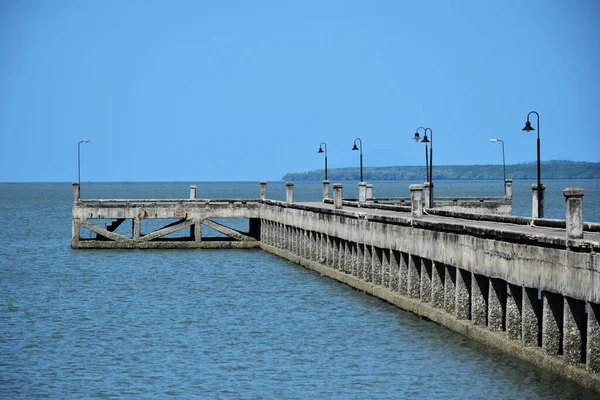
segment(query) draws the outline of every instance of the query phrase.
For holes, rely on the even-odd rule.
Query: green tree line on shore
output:
[[[433,165],[433,181],[442,180],[484,180],[503,179],[503,165]],[[541,163],[541,174],[543,179],[600,179],[600,163],[560,161],[550,161]],[[363,168],[363,180],[368,181],[393,180],[426,180],[426,173],[425,166],[390,166],[388,167],[369,167]],[[537,179],[537,162],[520,164],[506,165],[506,179]],[[342,168],[328,169],[328,180],[333,181],[358,181],[360,177],[360,168]],[[282,179],[288,181],[320,181],[324,179],[324,170],[319,170],[285,174]]]

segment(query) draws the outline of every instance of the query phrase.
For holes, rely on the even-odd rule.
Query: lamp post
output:
[[[416,131],[413,138],[417,142],[422,141],[421,142],[426,144],[425,150],[426,158],[426,180],[430,185],[429,200],[429,204],[433,204],[432,200],[433,186],[432,178],[433,152],[433,140],[432,129],[428,127],[428,128],[419,127]],[[419,133],[419,129],[424,129],[424,136],[421,140]],[[428,157],[428,147],[427,143],[431,143],[429,151],[429,160]],[[431,140],[428,139],[427,135],[427,131],[429,131]]]
[[[538,218],[543,218],[543,211],[541,206],[542,192],[541,182],[540,153],[540,134],[539,115],[536,111],[532,111],[527,114],[526,126],[521,130],[528,132],[535,130],[531,125],[529,118],[531,114],[535,114],[537,117],[537,194],[538,214]]]
[[[318,152],[319,153],[325,153],[325,179],[326,181],[328,176],[327,171],[328,173],[327,166],[327,146],[325,142],[322,142],[320,145]],[[325,148],[324,152],[323,150],[323,145]]]
[[[363,165],[362,146],[362,141],[359,137],[354,140],[354,144],[352,150],[360,150],[360,178],[360,182],[363,182]],[[358,148],[356,143],[357,141],[358,140],[360,145],[360,149]]]
[[[88,143],[92,141],[88,139],[85,139],[78,142],[78,181],[80,193],[78,200],[81,198],[81,193],[80,174],[80,147],[81,143]]]
[[[505,194],[506,196],[506,175],[505,160],[504,141],[500,139],[497,139],[493,138],[489,141],[494,143],[497,142],[501,142],[502,144],[503,165],[504,184]]]

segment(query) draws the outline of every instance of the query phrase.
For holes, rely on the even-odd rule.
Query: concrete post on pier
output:
[[[596,304],[588,302],[587,338],[586,353],[586,370],[595,373],[600,372],[600,306]]]
[[[566,201],[566,231],[567,239],[583,239],[583,204],[584,188],[567,188],[562,191]]]
[[[425,208],[432,208],[433,204],[430,203],[430,199],[433,200],[433,192],[434,184],[430,182],[425,182],[423,185],[424,189],[424,193],[423,193],[425,205]],[[430,194],[431,191],[431,196]]]
[[[334,208],[336,209],[340,209],[342,208],[343,190],[343,184],[335,184],[333,185],[334,193]]]
[[[533,183],[531,187],[533,192],[532,199],[532,218],[544,218],[544,193],[546,186],[545,184],[541,184],[541,190],[538,190],[538,185]],[[540,200],[539,204],[541,209],[538,210],[538,196]]]
[[[267,198],[267,182],[265,181],[260,181],[260,199],[262,200],[266,200]]]
[[[294,201],[294,183],[292,182],[287,182],[285,183],[286,187],[286,202],[289,203],[293,203]]]
[[[329,199],[330,197],[330,181],[328,180],[323,180],[323,199]]]
[[[513,183],[513,179],[506,179],[505,182],[505,197],[508,199],[512,199],[513,194],[513,190],[512,185]]]
[[[73,203],[76,204],[79,202],[80,196],[80,185],[78,182],[74,182],[72,183],[73,187]]]
[[[197,189],[196,185],[191,185],[190,188],[190,200],[195,200],[196,198],[196,189]]]
[[[365,182],[360,182],[359,185],[359,203],[364,204],[366,201],[367,183]]]
[[[367,184],[366,187],[366,197],[365,202],[367,199],[372,199],[373,197],[373,184]],[[369,200],[371,201],[373,200]]]
[[[411,184],[409,187],[411,194],[411,216],[414,218],[418,218],[422,217],[423,213],[423,205],[422,200],[423,184]]]

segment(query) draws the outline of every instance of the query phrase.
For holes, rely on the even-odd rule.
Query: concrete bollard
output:
[[[266,200],[267,198],[267,182],[265,181],[260,181],[260,199],[262,200]]]
[[[422,194],[424,185],[420,184],[411,184],[409,187],[411,194],[411,216],[414,218],[418,218],[422,217],[423,213],[423,209]]]
[[[323,199],[328,199],[330,195],[330,187],[329,189],[330,181],[328,180],[323,180]]]
[[[531,187],[533,192],[532,199],[532,218],[544,218],[544,193],[546,186],[545,184],[541,184],[541,190],[538,191],[538,185],[533,183]],[[538,211],[538,195],[540,199],[539,205],[540,203],[540,208]]]
[[[343,205],[342,203],[343,195],[343,184],[335,184],[333,185],[334,193],[334,208],[337,209],[341,209]]]
[[[512,185],[513,179],[506,179],[505,182],[505,197],[511,200],[513,192]]]
[[[359,203],[365,203],[366,201],[366,197],[367,183],[365,182],[360,182],[359,185]]]
[[[433,192],[434,184],[430,182],[426,182],[423,184],[424,192],[423,194],[424,198],[424,206],[427,208],[432,208],[433,206],[434,205],[430,204],[430,200],[433,201]]]
[[[293,203],[294,201],[294,183],[292,182],[287,182],[285,183],[286,187],[286,202],[289,203]]]
[[[583,204],[584,188],[567,188],[562,191],[566,201],[566,234],[568,239],[582,239],[584,235],[583,232]]]
[[[367,184],[366,187],[366,198],[365,200],[374,198],[373,197],[373,184]],[[371,199],[370,201],[372,201]]]
[[[73,200],[74,204],[78,203],[80,196],[80,184],[77,182],[73,182]]]
[[[195,200],[196,198],[196,189],[197,189],[196,185],[191,185],[190,188],[190,200]]]

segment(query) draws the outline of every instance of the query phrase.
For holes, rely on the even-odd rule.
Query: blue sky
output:
[[[358,154],[350,150],[356,136],[363,140],[364,166],[424,165],[423,145],[410,140],[419,125],[433,128],[434,164],[502,164],[501,144],[488,142],[493,137],[505,140],[507,164],[536,160],[536,132],[521,132],[528,111],[540,112],[541,158],[599,162],[600,88],[600,1],[586,0],[337,1],[122,1],[0,0],[0,181],[72,181],[77,179],[77,142],[88,137],[92,142],[81,146],[81,181],[173,181],[278,180],[286,173],[323,168],[323,157],[316,152],[322,140],[328,144],[329,168],[358,166]]]

